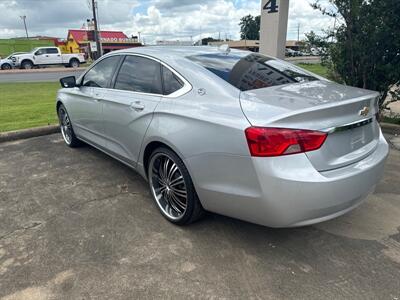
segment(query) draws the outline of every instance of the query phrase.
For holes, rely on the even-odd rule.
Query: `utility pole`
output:
[[[97,2],[94,0],[92,0],[93,22],[94,22],[94,37],[96,44],[97,51],[96,58],[96,59],[102,56],[101,49],[100,41],[99,37],[98,26],[97,20],[96,9]]]
[[[298,23],[297,30],[297,42],[299,42],[300,27],[300,23]]]
[[[25,16],[20,16],[20,17],[23,21],[24,22],[24,26],[26,34],[26,38],[28,39],[29,38],[26,24],[26,16],[24,15]]]

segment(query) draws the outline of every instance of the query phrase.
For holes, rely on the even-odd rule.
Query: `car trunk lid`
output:
[[[371,154],[378,144],[380,130],[374,115],[378,112],[377,102],[378,92],[340,85],[326,80],[318,80],[309,82],[269,87],[243,92],[239,95],[243,112],[253,126],[303,129],[318,130],[328,132],[328,137],[320,149],[306,153],[314,167],[321,172],[345,166],[358,161]]]

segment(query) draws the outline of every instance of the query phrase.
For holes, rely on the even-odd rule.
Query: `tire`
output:
[[[8,63],[4,63],[1,67],[2,70],[8,70],[12,69],[12,66]]]
[[[34,65],[33,64],[32,62],[28,60],[29,61],[23,61],[21,64],[21,68],[24,69],[32,69]]]
[[[63,104],[60,104],[57,111],[61,132],[62,135],[65,142],[69,147],[74,148],[79,146],[82,144],[80,140],[76,137],[68,114],[66,109]]]
[[[169,149],[164,147],[160,147],[153,151],[150,157],[148,167],[148,179],[150,191],[152,196],[162,215],[170,222],[179,225],[186,225],[195,222],[203,216],[205,212],[199,200],[189,173],[183,162],[174,152]]]
[[[80,64],[80,62],[76,59],[71,59],[69,65],[70,67],[74,68],[78,68]]]

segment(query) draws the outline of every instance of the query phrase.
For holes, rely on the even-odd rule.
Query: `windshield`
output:
[[[228,54],[220,53],[204,54],[189,56],[187,58],[197,63],[231,84],[242,91],[250,90],[279,85],[290,83],[313,81],[318,79],[306,71],[289,63],[256,53],[234,53]]]
[[[13,53],[7,57],[5,58],[7,59],[11,59],[13,56],[21,54],[24,54],[24,52],[17,52]]]
[[[37,47],[35,48],[34,48],[28,53],[33,53],[37,51],[39,48]]]

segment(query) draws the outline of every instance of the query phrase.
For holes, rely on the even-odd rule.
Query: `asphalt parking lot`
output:
[[[177,227],[164,220],[151,200],[145,181],[133,171],[111,158],[88,146],[77,149],[65,147],[59,134],[41,137],[0,144],[0,299],[186,299],[190,298],[237,299],[400,299],[400,152],[392,147],[382,182],[364,204],[350,214],[319,225],[293,229],[271,229],[212,214],[201,221],[188,227]]]

